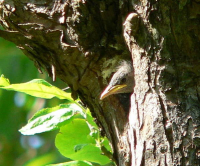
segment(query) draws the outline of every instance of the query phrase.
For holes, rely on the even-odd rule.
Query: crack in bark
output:
[[[163,125],[166,137],[168,141],[170,150],[171,158],[173,162],[173,134],[172,127],[169,127],[167,130],[166,125],[169,120],[167,117],[166,113],[167,113],[165,108],[164,105],[164,104],[161,97],[159,96],[161,95],[158,95],[160,104],[163,117]]]
[[[146,145],[146,141],[144,141],[143,145],[144,143],[144,146],[142,154],[142,161],[140,165],[141,166],[145,166],[145,157]]]

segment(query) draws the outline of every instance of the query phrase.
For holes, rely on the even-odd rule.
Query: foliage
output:
[[[28,122],[28,124],[21,128],[20,131],[23,135],[33,135],[37,133],[40,133],[59,129],[60,131],[56,137],[55,144],[59,151],[66,157],[75,160],[66,163],[56,164],[57,165],[67,166],[76,165],[111,165],[113,164],[108,157],[102,154],[106,153],[101,150],[106,148],[106,151],[110,153],[111,151],[107,138],[101,138],[97,125],[93,121],[90,112],[81,105],[79,100],[75,101],[71,98],[71,94],[63,91],[47,82],[41,79],[36,79],[25,83],[17,84],[10,84],[9,80],[2,75],[0,78],[0,89],[12,90],[13,91],[22,92],[31,95],[31,96],[49,99],[56,97],[60,99],[66,99],[67,101],[63,104],[50,108],[45,108],[36,112],[33,116]]]

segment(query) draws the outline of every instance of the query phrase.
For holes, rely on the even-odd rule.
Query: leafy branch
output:
[[[115,165],[106,154],[101,150],[106,148],[106,150],[110,153],[112,152],[107,139],[101,137],[97,126],[94,122],[88,109],[85,109],[80,103],[79,105],[79,100],[74,101],[71,97],[71,93],[66,92],[52,85],[44,80],[40,79],[35,79],[31,81],[25,83],[17,84],[10,84],[9,80],[2,75],[0,78],[0,89],[10,90],[25,93],[32,96],[46,99],[50,99],[54,97],[67,100],[66,104],[61,104],[52,108],[45,108],[36,112],[26,125],[19,130],[23,135],[33,135],[35,134],[59,129],[59,133],[56,135],[55,144],[58,149],[62,155],[75,161],[66,162],[64,163],[49,165],[52,166],[66,166],[79,165],[83,166],[100,165]]]

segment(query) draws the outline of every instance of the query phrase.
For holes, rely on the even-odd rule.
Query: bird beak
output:
[[[112,87],[108,86],[107,86],[105,90],[101,93],[100,100],[102,100],[108,96],[112,94],[116,94],[119,90],[127,86],[128,85],[122,84],[124,85],[117,85]]]

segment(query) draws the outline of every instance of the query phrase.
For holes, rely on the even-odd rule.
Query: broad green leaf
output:
[[[67,162],[58,164],[54,164],[46,165],[47,166],[92,166],[94,165],[90,163],[85,161],[69,161],[71,162]]]
[[[22,127],[19,131],[24,135],[33,135],[37,133],[40,133],[53,130],[58,129],[63,125],[69,120],[73,118],[86,118],[85,114],[83,113],[81,108],[78,105],[69,103],[71,104],[61,105],[57,106],[57,107],[50,108],[46,108],[39,111],[31,118],[26,126]]]
[[[94,119],[91,115],[91,113],[88,108],[85,112],[87,113],[87,122],[91,125],[97,129],[98,129],[98,127],[96,123],[95,124]]]
[[[46,99],[50,99],[54,97],[56,97],[60,99],[66,99],[72,101],[74,101],[73,100],[70,93],[65,92],[62,90],[52,85],[44,80],[40,79],[35,79],[31,81],[26,83],[14,84],[8,84],[9,82],[6,84],[5,81],[7,79],[1,77],[1,81],[2,80],[0,83],[2,82],[2,86],[4,87],[0,87],[1,88],[3,89],[16,91],[25,93],[35,97],[45,98]]]
[[[8,79],[3,76],[5,75],[1,75],[0,80],[0,87],[2,87],[10,85],[10,83]]]
[[[112,151],[112,150],[107,137],[104,137],[102,142],[101,145],[105,147],[107,151],[113,152]]]
[[[86,120],[82,119],[75,119],[71,121],[66,125],[61,127],[59,132],[56,137],[55,143],[61,154],[73,160],[82,160],[82,161],[86,160],[86,161],[98,163],[102,165],[109,163],[110,161],[107,157],[101,154],[102,153],[99,146],[98,148],[96,145],[96,141],[95,140],[90,134],[91,131],[86,122]]]

